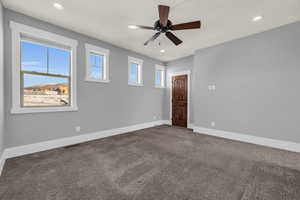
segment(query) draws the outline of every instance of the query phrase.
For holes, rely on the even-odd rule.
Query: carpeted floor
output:
[[[139,200],[300,200],[300,154],[283,151],[194,133],[187,129],[165,126],[160,126],[130,133],[85,143],[69,148],[61,148],[7,160],[0,182],[0,200],[6,200]]]

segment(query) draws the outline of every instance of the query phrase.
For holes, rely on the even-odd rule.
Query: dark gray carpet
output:
[[[7,200],[138,200],[300,200],[300,154],[277,150],[249,144],[237,142],[219,138],[196,134],[186,129],[164,126],[160,126],[131,133],[93,141],[69,148],[61,148],[7,160],[0,182],[0,200]]]

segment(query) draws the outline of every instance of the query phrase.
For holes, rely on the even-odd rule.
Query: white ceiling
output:
[[[56,0],[2,0],[5,7],[48,22],[103,40],[121,47],[135,51],[163,61],[168,61],[193,54],[195,50],[243,37],[277,27],[300,20],[300,0]],[[170,19],[174,24],[196,20],[202,20],[202,28],[199,30],[194,30],[176,31],[176,35],[184,41],[181,45],[177,47],[164,36],[160,36],[157,41],[145,47],[143,43],[153,35],[155,31],[145,30],[136,30],[128,29],[127,26],[131,24],[144,25],[152,25],[158,18],[157,4],[169,5],[171,7],[170,12]],[[58,2],[62,4],[65,9],[60,11],[53,7],[53,2]],[[263,15],[263,20],[256,22],[252,22],[252,18],[258,15]],[[160,53],[160,49],[165,49],[166,53]],[[161,46],[158,46],[158,42],[161,42]]]

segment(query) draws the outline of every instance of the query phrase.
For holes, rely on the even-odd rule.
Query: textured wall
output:
[[[154,84],[155,76],[155,64],[162,64],[161,62],[128,50],[122,49],[104,42],[49,24],[15,12],[10,10],[5,9],[4,15],[5,37],[5,84],[5,93],[6,103],[5,108],[6,116],[7,132],[6,136],[7,142],[6,146],[9,147],[28,144],[82,134],[109,129],[149,122],[156,120],[162,119],[164,90],[155,88]],[[77,79],[78,93],[77,97],[79,110],[76,112],[39,113],[31,114],[10,114],[11,104],[11,32],[9,26],[9,20],[11,20],[58,34],[69,37],[78,41],[78,60],[77,64],[78,70]],[[103,83],[93,83],[84,81],[85,69],[85,50],[84,46],[85,42],[105,48],[110,49],[110,76],[111,82],[107,84]],[[144,87],[128,86],[128,56],[136,57],[144,60],[143,71]],[[81,126],[81,133],[75,132],[75,126]]]
[[[252,36],[205,49],[199,50],[195,53],[194,62],[192,91],[194,116],[194,124],[198,126],[247,134],[263,137],[278,139],[296,142],[300,142],[300,105],[299,107],[300,97],[300,23],[295,23]],[[216,84],[216,92],[208,91],[208,84]],[[217,126],[210,127],[213,120]]]

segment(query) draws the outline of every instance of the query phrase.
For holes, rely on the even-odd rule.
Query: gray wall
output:
[[[163,111],[163,102],[165,90],[154,88],[155,64],[162,64],[161,62],[128,50],[122,49],[104,42],[55,26],[9,10],[5,9],[4,14],[5,38],[5,95],[6,101],[5,108],[7,129],[6,140],[6,147],[10,147],[28,144],[93,132],[149,122],[162,119]],[[36,113],[34,114],[10,114],[11,104],[11,34],[9,24],[10,19],[11,20],[75,39],[79,41],[78,52],[78,72],[77,76],[78,80],[78,93],[77,97],[79,109],[79,112]],[[85,42],[103,47],[110,50],[110,77],[111,81],[109,84],[101,83],[84,82],[85,64],[84,44]],[[128,86],[128,56],[136,57],[144,60],[143,71],[144,87]],[[81,126],[81,133],[75,133],[75,126]],[[155,115],[158,119],[153,119]]]
[[[155,116],[159,119],[169,119],[169,89],[155,89],[154,84],[154,76],[155,64],[163,64],[158,61],[144,56],[74,32],[4,9],[5,45],[5,93],[6,147],[22,145],[97,131],[153,121]],[[197,126],[242,133],[277,139],[300,142],[300,128],[298,124],[300,117],[300,96],[298,92],[300,88],[300,55],[300,23],[296,23],[270,31],[197,51],[195,55],[167,63],[167,74],[177,71],[192,70],[192,97],[191,111],[192,123]],[[78,100],[79,112],[42,113],[30,114],[10,114],[11,102],[11,36],[8,24],[10,20],[36,27],[78,40]],[[111,83],[107,84],[84,82],[85,67],[84,44],[86,42],[110,49],[110,73]],[[144,87],[127,86],[127,56],[133,56],[144,60]],[[207,85],[216,84],[216,92],[208,91]],[[74,126],[81,126],[82,132],[76,134]],[[216,123],[215,127],[209,126],[212,121]]]
[[[205,49],[199,50],[195,53],[193,75],[193,87],[192,94],[193,98],[194,124],[201,127],[212,128],[210,125],[213,120],[216,124],[215,129],[223,130],[264,137],[284,140],[296,142],[300,142],[300,92],[300,23],[295,23],[286,26],[252,36]],[[207,88],[209,84],[216,84],[216,91],[210,93]]]
[[[170,74],[175,72],[191,70],[191,76],[192,78],[193,74],[194,56],[193,55],[191,56],[185,57],[172,61],[166,63],[167,68],[166,73],[166,91],[164,105],[164,119],[169,120],[170,112],[170,87],[171,89],[170,80]],[[192,98],[191,96],[190,115],[190,122],[193,123],[193,115],[192,102]],[[192,89],[192,84],[190,86]]]
[[[4,80],[3,65],[3,26],[3,9],[1,1],[0,2],[0,157],[1,155],[3,150],[4,142],[3,143],[4,137],[4,83],[3,78]]]

